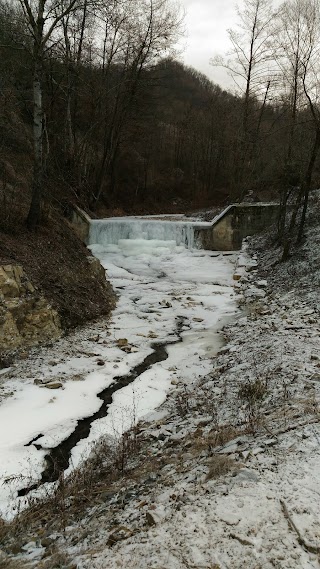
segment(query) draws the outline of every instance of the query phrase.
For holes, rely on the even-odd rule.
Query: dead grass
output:
[[[248,426],[248,431],[253,434],[259,429],[263,421],[262,404],[268,394],[267,381],[258,377],[252,381],[247,381],[239,386],[238,395],[239,401],[245,406],[245,410]]]
[[[237,428],[232,425],[226,425],[224,426],[220,426],[213,429],[210,433],[207,440],[208,447],[212,450],[219,446],[223,446],[232,440],[241,435],[243,431],[241,428]]]
[[[117,441],[109,439],[102,439],[95,446],[90,457],[66,479],[62,472],[55,488],[45,498],[37,499],[30,497],[28,507],[16,516],[12,522],[8,523],[2,522],[0,526],[0,540],[9,552],[13,542],[29,532],[41,538],[44,529],[63,533],[68,525],[82,519],[89,508],[101,503],[101,496],[110,491],[114,493],[124,484],[124,480],[139,478],[139,465],[141,477],[148,472],[148,463],[153,462],[153,468],[149,465],[150,471],[154,468],[154,459],[147,460],[139,458],[140,442],[136,438],[136,430],[132,429]]]
[[[25,562],[26,561],[20,561],[12,559],[8,559],[2,560],[4,561],[0,560],[0,569],[31,569],[31,565],[30,564]]]
[[[69,556],[64,553],[58,552],[47,558],[39,562],[36,569],[77,569],[77,564],[73,563]]]
[[[91,507],[108,503],[108,495],[113,495],[118,492],[124,487],[128,488],[141,483],[152,473],[159,471],[165,464],[174,463],[178,466],[183,466],[182,456],[185,451],[183,447],[176,449],[165,445],[162,457],[154,457],[152,453],[149,454],[150,440],[146,438],[137,437],[137,428],[134,428],[116,442],[112,439],[103,439],[96,444],[90,457],[67,478],[61,475],[54,491],[45,498],[36,500],[30,498],[29,507],[16,516],[11,523],[1,523],[0,528],[0,540],[9,552],[14,542],[21,542],[22,537],[30,533],[40,539],[45,530],[63,534],[66,527],[82,519]],[[210,457],[214,448],[229,441],[238,436],[240,432],[230,426],[225,426],[204,437],[201,427],[186,439],[189,445],[187,451],[197,457],[205,449]],[[234,462],[225,457],[215,454],[210,462],[208,478],[221,476],[235,467]]]
[[[32,537],[40,540],[50,532],[63,536],[67,527],[75,524],[95,512],[96,508],[108,511],[110,501],[116,495],[119,502],[125,487],[125,492],[142,487],[149,478],[151,473],[158,473],[167,464],[173,464],[178,472],[188,467],[184,457],[185,453],[191,454],[194,460],[204,451],[208,458],[208,480],[225,475],[237,468],[237,464],[228,457],[216,454],[216,448],[239,436],[241,431],[230,425],[221,426],[214,424],[209,432],[210,420],[208,424],[201,425],[178,444],[170,439],[163,445],[161,456],[154,456],[152,439],[145,435],[140,425],[131,429],[125,436],[118,439],[103,438],[94,447],[90,457],[67,478],[61,475],[54,491],[44,498],[35,500],[30,498],[29,507],[16,516],[12,522],[0,524],[0,541],[4,546],[5,551],[10,552],[15,544],[27,543]],[[55,569],[60,567],[57,560],[58,550],[50,546],[47,551],[48,558],[43,560],[37,565],[37,569]],[[169,478],[163,477],[162,484],[169,485],[175,481]],[[69,566],[66,561],[61,567]]]
[[[227,456],[217,454],[213,456],[208,465],[209,469],[207,476],[207,480],[215,479],[225,475],[232,471],[233,471],[239,468],[239,464]]]
[[[298,402],[302,405],[304,414],[307,415],[314,415],[318,416],[320,411],[319,407],[319,403],[317,399],[316,400],[316,395],[317,394],[313,393],[309,397],[303,398]]]

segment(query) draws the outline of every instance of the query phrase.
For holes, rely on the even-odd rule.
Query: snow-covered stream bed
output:
[[[89,435],[79,441],[71,452],[69,469],[76,467],[89,453],[93,443],[103,435],[119,436],[141,417],[154,416],[155,411],[164,401],[168,392],[181,381],[192,384],[209,373],[212,367],[212,358],[223,343],[218,331],[238,310],[232,280],[236,255],[198,250],[188,250],[172,241],[131,239],[108,245],[92,244],[91,251],[100,259],[115,290],[120,295],[111,322],[101,321],[62,339],[51,347],[34,350],[30,357],[20,362],[0,375],[2,403],[0,407],[0,516],[10,517],[18,504],[17,492],[38,482],[44,469],[45,456],[73,433],[79,420],[94,415],[102,404],[98,394],[105,390],[121,377],[126,376],[152,352],[154,344],[165,344],[168,357],[151,365],[131,383],[114,394],[106,416],[92,422]]]

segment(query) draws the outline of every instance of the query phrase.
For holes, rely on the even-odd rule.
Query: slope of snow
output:
[[[318,516],[320,505],[320,377],[319,322],[317,312],[304,301],[281,287],[272,287],[256,270],[256,260],[247,260],[245,250],[239,259],[237,270],[242,276],[236,287],[244,304],[242,316],[235,322],[230,322],[224,330],[228,343],[220,349],[209,372],[195,381],[191,381],[186,367],[157,413],[149,414],[149,421],[140,424],[141,451],[132,460],[129,472],[110,484],[104,478],[93,494],[95,498],[76,524],[71,519],[65,532],[50,534],[58,550],[80,569],[158,569],[166,567],[173,569],[319,569],[320,539]],[[240,387],[254,385],[258,379],[266,386],[265,397],[254,404],[254,417],[250,416],[249,400],[240,396]],[[44,548],[30,545],[30,552],[23,556],[24,561],[36,556],[39,564]],[[227,458],[228,469],[220,472],[217,464]],[[170,349],[185,349],[181,343]],[[215,437],[226,432],[224,440]],[[251,272],[245,271],[245,266],[251,267]]]
[[[224,327],[226,344],[217,352],[205,374],[197,375],[198,362],[193,358],[193,348],[198,351],[202,334],[201,354],[209,354],[214,328],[208,334],[203,330],[185,330],[184,341],[169,348],[169,357],[174,359],[166,371],[172,373],[176,362],[185,367],[175,369],[174,384],[160,408],[139,425],[140,450],[132,457],[128,470],[110,481],[102,475],[88,505],[72,514],[73,495],[69,497],[70,517],[57,531],[58,520],[49,521],[47,531],[56,551],[66,558],[65,565],[88,569],[320,569],[320,549],[319,515],[320,502],[320,337],[319,315],[313,283],[318,277],[318,251],[309,243],[307,259],[313,271],[309,282],[305,275],[306,259],[297,259],[304,269],[294,274],[294,258],[288,264],[271,267],[263,253],[259,256],[261,267],[254,258],[248,260],[245,248],[239,258],[236,274],[241,277],[235,286],[243,307],[242,316]],[[23,533],[24,549],[16,561],[29,562],[38,569],[44,561],[53,560],[53,556],[35,523]],[[214,309],[219,297],[226,295],[223,283],[217,283],[210,297],[204,273],[199,276],[201,283],[183,301],[178,310],[200,311],[205,306]],[[136,287],[130,256],[120,265],[116,251],[109,271],[127,270],[132,287]],[[155,310],[154,301],[144,304],[150,291],[144,282],[143,297],[133,302],[130,318],[137,315],[135,304],[139,303],[148,310]],[[255,400],[243,396],[246,387],[265,386],[264,396]],[[144,277],[149,284],[150,272],[154,270],[153,257],[148,268],[137,262],[137,270],[146,272]],[[183,276],[183,268],[176,260],[171,274]],[[125,312],[119,303],[119,316],[124,324]],[[126,279],[121,271],[118,282],[121,287]],[[199,317],[210,320],[209,312],[203,311]],[[162,299],[173,304],[164,311],[178,306],[168,298]],[[226,458],[226,471],[218,469]],[[152,379],[148,374],[144,379],[147,386]],[[157,310],[152,313],[164,324]],[[167,381],[164,373],[160,382]]]
[[[257,262],[247,260],[245,250],[239,260],[238,271],[244,275],[237,286],[245,307],[242,318],[230,324],[225,332],[229,341],[216,358],[214,368],[207,376],[189,388],[184,410],[181,415],[181,398],[186,389],[183,381],[162,407],[169,413],[151,424],[142,424],[142,432],[148,444],[155,461],[153,485],[148,478],[137,484],[129,475],[125,483],[115,485],[110,503],[96,506],[95,512],[99,525],[91,518],[88,532],[86,515],[83,521],[88,537],[73,546],[62,547],[77,564],[78,569],[126,568],[131,569],[187,568],[208,569],[319,569],[320,537],[318,518],[320,503],[320,380],[319,322],[317,312],[304,301],[282,289],[272,288],[255,270],[247,274],[244,265],[254,267]],[[251,433],[248,402],[238,397],[241,385],[253,385],[258,379],[266,384],[266,397],[255,405],[255,432]],[[230,425],[236,430],[230,441],[214,448],[210,442],[214,432]],[[230,458],[230,473],[210,476],[211,467],[220,455]],[[110,546],[110,538],[114,535],[120,539]],[[124,501],[126,494],[132,497]]]

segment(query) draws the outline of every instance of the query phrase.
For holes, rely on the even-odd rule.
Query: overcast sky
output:
[[[211,66],[209,62],[210,58],[218,54],[223,55],[230,47],[228,40],[227,29],[234,26],[237,20],[236,13],[236,1],[232,0],[179,0],[186,11],[185,25],[186,29],[186,37],[183,41],[185,49],[181,56],[185,63],[194,67],[208,75],[210,79],[224,87],[232,88],[234,84],[231,79],[223,69]]]

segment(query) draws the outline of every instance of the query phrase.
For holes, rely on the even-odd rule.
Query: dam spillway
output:
[[[197,236],[197,229],[200,225],[203,227],[210,227],[210,223],[191,221],[187,221],[179,219],[167,219],[135,217],[125,217],[121,218],[109,218],[91,221],[88,244],[98,244],[102,246],[113,245],[118,245],[120,241],[132,240],[143,240],[161,243],[165,241],[165,245],[182,246],[188,249],[200,248],[201,244]]]

